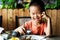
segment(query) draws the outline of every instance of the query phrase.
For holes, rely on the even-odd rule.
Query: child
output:
[[[50,21],[49,17],[46,16],[44,7],[44,3],[40,0],[33,0],[30,4],[29,10],[31,18],[31,20],[26,22],[24,22],[26,23],[16,29],[15,30],[15,31],[20,33],[21,34],[25,34],[25,31],[29,29],[30,31],[31,29],[31,33],[37,35],[42,35],[46,34],[46,36],[50,36]],[[45,20],[45,21],[44,22],[44,20]]]

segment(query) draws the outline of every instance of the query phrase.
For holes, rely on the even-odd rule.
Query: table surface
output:
[[[46,38],[46,40],[60,40],[60,37],[52,37],[50,38]]]
[[[25,35],[20,38],[22,38],[26,37],[27,38],[31,37],[31,40],[60,40],[60,37],[48,37],[44,36],[34,35]]]
[[[31,40],[60,40],[60,37],[48,37],[44,36],[34,35],[24,35],[18,38],[22,38],[26,37],[27,38],[31,38]],[[3,37],[1,36],[0,35],[0,39],[3,40]],[[5,36],[5,38],[6,38],[6,37]]]
[[[32,40],[35,40],[33,39],[38,40],[60,40],[60,37],[48,37],[44,36],[34,35],[24,35],[28,37],[27,38],[31,37]],[[22,37],[24,37],[23,35]]]

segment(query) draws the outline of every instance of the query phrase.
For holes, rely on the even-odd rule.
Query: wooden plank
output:
[[[13,29],[17,28],[16,27],[16,15],[15,10],[17,9],[14,9],[12,15],[12,19]]]
[[[2,27],[2,12],[0,8],[0,27]]]
[[[14,9],[15,16],[18,16],[19,14],[19,9]]]
[[[57,21],[57,25],[56,28],[57,26],[57,31],[56,32],[57,36],[60,36],[60,8],[57,13],[57,19],[56,17]]]
[[[28,9],[25,9],[24,13],[24,17],[25,16],[29,17],[30,16],[29,11]]]
[[[0,16],[2,16],[2,9],[0,9]]]
[[[12,9],[8,9],[8,30],[12,30],[13,29],[13,25],[12,22],[13,24],[12,17]]]
[[[3,15],[2,20],[2,27],[6,30],[8,30],[7,23],[8,25],[7,20],[7,9],[2,9],[2,17]]]
[[[24,12],[23,9],[19,9],[19,15],[17,16],[22,17],[24,16]]]
[[[19,13],[19,9],[14,9],[13,11],[13,15],[15,15],[13,19],[14,26],[13,24],[13,26],[17,27],[18,24],[16,23],[17,21],[16,17],[18,17]],[[15,19],[15,20],[14,21],[14,19]],[[14,27],[14,29],[15,29],[15,28]]]
[[[57,14],[57,10],[53,9],[51,15],[52,27],[52,31],[53,35],[56,35],[56,20]]]

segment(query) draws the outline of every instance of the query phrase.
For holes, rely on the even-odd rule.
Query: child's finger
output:
[[[26,32],[25,28],[22,28],[23,32],[26,33]]]
[[[25,34],[25,33],[22,28],[19,32],[21,34]]]
[[[46,16],[45,12],[42,13],[42,18],[45,18]]]
[[[45,15],[45,12],[43,12],[42,15]]]

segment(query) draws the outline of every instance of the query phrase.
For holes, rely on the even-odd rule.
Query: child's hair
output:
[[[31,1],[29,6],[38,6],[42,12],[45,11],[45,7],[44,9],[45,6],[43,2],[44,1],[38,0],[33,0]]]

